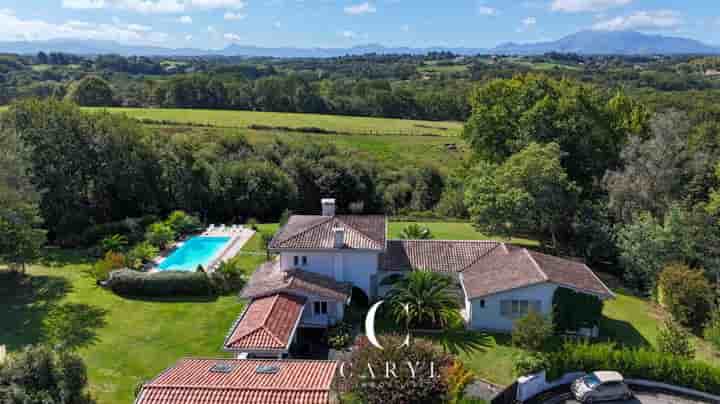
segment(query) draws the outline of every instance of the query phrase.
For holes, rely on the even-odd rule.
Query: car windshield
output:
[[[592,375],[588,375],[588,376],[583,377],[583,381],[586,385],[588,387],[592,389],[593,389],[602,383],[600,381],[596,376]]]

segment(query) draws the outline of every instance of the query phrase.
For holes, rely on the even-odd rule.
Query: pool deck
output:
[[[214,255],[205,269],[209,272],[213,272],[220,263],[225,262],[237,255],[242,248],[255,233],[251,228],[241,227],[231,231],[231,228],[207,230],[194,237],[229,237],[230,239],[220,252]],[[182,240],[175,243],[161,254],[153,260],[153,265],[147,270],[150,272],[159,272],[158,266],[167,257],[183,245],[186,240]]]

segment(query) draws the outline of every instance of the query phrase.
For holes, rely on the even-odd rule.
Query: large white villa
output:
[[[464,302],[462,313],[468,328],[480,330],[511,331],[514,321],[532,309],[547,314],[551,313],[554,291],[561,287],[606,299],[614,297],[612,292],[585,264],[572,260],[555,257],[494,241],[387,240],[387,217],[379,215],[335,215],[335,199],[322,199],[322,215],[293,215],[270,242],[269,250],[278,255],[277,259],[259,266],[240,295],[251,300],[231,329],[223,347],[241,357],[281,357],[287,354],[299,327],[327,327],[342,319],[352,294],[363,293],[371,300],[381,298],[388,288],[379,286],[384,278],[418,270],[438,272],[457,279],[458,292]]]

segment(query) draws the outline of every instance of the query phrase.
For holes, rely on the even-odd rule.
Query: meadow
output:
[[[442,136],[452,137],[458,135],[462,127],[462,122],[442,122],[379,118],[316,114],[218,110],[184,109],[117,108],[107,108],[110,112],[123,113],[138,119],[185,124],[215,126],[229,128],[251,128],[258,125],[265,127],[297,129],[308,128],[317,128],[327,131],[344,134],[385,135]],[[89,110],[97,110],[105,108],[85,108]]]

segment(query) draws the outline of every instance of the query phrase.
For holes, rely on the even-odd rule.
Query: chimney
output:
[[[322,216],[335,216],[336,204],[336,200],[332,198],[326,198],[328,199],[323,199],[321,200],[322,210]]]
[[[339,249],[343,248],[345,244],[344,242],[344,238],[345,232],[343,228],[335,227],[334,229],[333,227],[334,239],[334,248]]]

